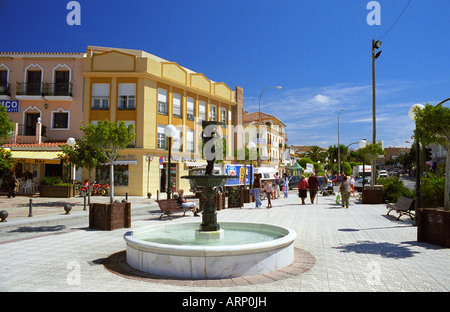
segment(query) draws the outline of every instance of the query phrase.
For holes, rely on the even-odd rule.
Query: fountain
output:
[[[199,227],[198,222],[168,223],[161,225],[147,227],[128,232],[123,236],[127,246],[126,257],[127,264],[140,271],[171,277],[197,279],[214,279],[256,275],[272,272],[283,268],[291,264],[294,259],[294,241],[296,234],[293,230],[283,227],[260,223],[236,222],[225,222],[217,223],[217,214],[214,198],[218,190],[223,188],[229,177],[225,175],[212,175],[213,168],[216,157],[214,142],[218,137],[217,128],[220,123],[212,121],[202,121],[203,130],[202,137],[204,144],[205,156],[207,161],[205,176],[183,176],[182,178],[191,179],[195,188],[200,191],[205,198],[202,215],[202,222]]]

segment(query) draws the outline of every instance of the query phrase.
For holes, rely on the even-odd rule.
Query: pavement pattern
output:
[[[160,212],[154,200],[141,197],[129,197],[132,207],[132,228],[109,231],[88,229],[88,210],[83,210],[83,198],[57,199],[19,196],[13,199],[0,198],[0,210],[7,210],[9,214],[6,222],[0,222],[0,292],[188,292],[343,292],[448,292],[450,288],[450,249],[430,244],[417,242],[417,229],[407,215],[398,220],[395,213],[388,217],[385,205],[362,205],[357,197],[352,197],[349,209],[336,205],[334,196],[319,196],[318,203],[301,205],[295,191],[289,191],[289,197],[273,200],[271,209],[262,208],[256,209],[254,203],[246,203],[243,208],[229,208],[218,211],[218,221],[241,221],[267,223],[289,227],[296,231],[297,237],[295,241],[296,259],[293,265],[285,269],[269,274],[225,280],[201,280],[193,281],[169,279],[132,272],[127,266],[124,256],[126,247],[122,236],[128,231],[165,222],[179,223],[200,220],[188,212],[185,217],[175,216],[171,222],[167,217],[159,221]],[[108,197],[93,197],[91,202],[109,202]],[[70,203],[72,207],[70,214],[65,214],[63,203]],[[29,217],[29,198],[33,200],[32,217]]]

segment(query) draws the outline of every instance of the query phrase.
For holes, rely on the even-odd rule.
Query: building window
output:
[[[210,105],[210,113],[209,120],[212,121],[217,121],[217,107],[214,105]]]
[[[163,125],[158,125],[157,128],[157,148],[160,149],[167,149],[166,144],[166,137],[164,131],[165,126]]]
[[[136,84],[134,83],[120,83],[118,93],[119,97],[118,104],[118,109],[121,110],[135,110],[136,108]]]
[[[206,120],[206,102],[204,101],[199,101],[199,121],[201,122],[202,120]]]
[[[222,126],[225,127],[227,126],[227,109],[225,108],[221,108],[221,118]]]
[[[194,147],[195,146],[194,139],[194,130],[189,130],[187,131],[186,144],[186,152],[194,153]]]
[[[173,96],[173,116],[176,117],[180,118],[182,117],[181,112],[181,95],[177,93],[174,93]]]
[[[167,90],[163,89],[158,89],[158,113],[167,115],[168,114],[167,107]]]
[[[42,71],[38,70],[28,70],[27,73],[26,91],[26,95],[41,95],[41,87],[42,81],[41,79],[42,75]]]
[[[109,110],[109,106],[110,84],[106,83],[94,83],[92,86],[92,104],[91,109],[94,110]]]
[[[69,112],[66,112],[61,109],[58,111],[52,112],[51,120],[51,129],[54,130],[69,130],[69,125],[70,116]]]
[[[70,81],[70,71],[66,70],[59,70],[55,71],[55,78],[53,91],[55,96],[68,96],[71,94]]]
[[[129,186],[129,165],[114,165],[114,186]],[[96,167],[96,171],[95,172],[96,176],[96,180],[101,184],[110,183],[110,165],[101,165]]]
[[[195,115],[195,111],[194,109],[195,105],[194,104],[195,102],[194,98],[190,97],[188,97],[187,100],[187,120],[194,120]]]

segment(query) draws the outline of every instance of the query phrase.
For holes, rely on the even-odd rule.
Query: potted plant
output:
[[[434,143],[443,146],[447,151],[446,160],[445,182],[444,195],[444,203],[443,207],[436,208],[426,207],[419,207],[417,212],[418,241],[431,243],[445,247],[450,247],[450,108],[443,106],[443,103],[450,100],[450,98],[434,106],[427,103],[423,109],[417,107],[413,109],[414,113],[414,119],[416,123],[416,128],[414,132],[414,138],[424,146]]]
[[[73,197],[75,192],[74,191],[74,185],[71,183],[63,183],[60,177],[43,177],[40,182],[40,186],[39,189],[41,197],[57,197],[66,198]]]

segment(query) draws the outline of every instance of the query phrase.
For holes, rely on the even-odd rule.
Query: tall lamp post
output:
[[[74,145],[75,147],[76,141],[73,137],[69,137],[66,142],[68,146],[72,147],[73,149]],[[71,166],[71,178],[73,185],[75,181],[75,172],[74,172],[75,167],[72,163]]]
[[[254,142],[250,141],[247,145],[249,152],[250,167],[249,180],[250,187],[253,191],[253,171],[252,162],[255,155],[254,156],[256,146]]]
[[[421,176],[420,169],[420,145],[418,140],[416,137],[415,141],[416,145],[416,179],[415,192],[416,190],[415,199],[415,210],[414,225],[417,225],[417,221],[416,217],[419,209],[421,205],[421,201],[420,178],[420,174]],[[416,108],[421,109],[425,108],[425,106],[421,104],[415,104],[410,107],[408,114],[409,118],[415,122],[415,107]],[[415,123],[416,127],[417,130],[417,124]]]
[[[341,175],[340,174],[340,142],[339,127],[339,123],[340,113],[343,111],[345,111],[345,109],[341,109],[338,114],[338,171],[337,176]]]
[[[261,135],[260,131],[261,117],[261,109],[260,111],[261,103],[261,98],[264,92],[269,89],[274,88],[278,89],[282,89],[282,86],[270,86],[272,87],[268,87],[262,91],[259,97],[259,105],[258,114],[259,118],[258,123],[258,149],[259,153],[258,160],[258,167],[262,166],[261,165],[261,158],[260,160],[261,154],[260,145]]]
[[[177,129],[172,125],[170,124],[165,127],[164,132],[166,136],[168,139],[168,168],[167,181],[168,179],[166,192],[167,194],[167,199],[170,199],[171,197],[170,182],[171,184],[171,156],[172,142],[173,138],[177,133]]]
[[[373,134],[372,143],[376,145],[376,97],[375,84],[376,86],[375,79],[375,61],[380,55],[382,51],[378,51],[376,54],[375,51],[381,47],[382,42],[378,40],[377,41],[373,40],[372,41],[372,108],[373,130]],[[371,181],[371,185],[374,185],[375,181],[376,158],[371,161],[371,174],[372,178]]]

